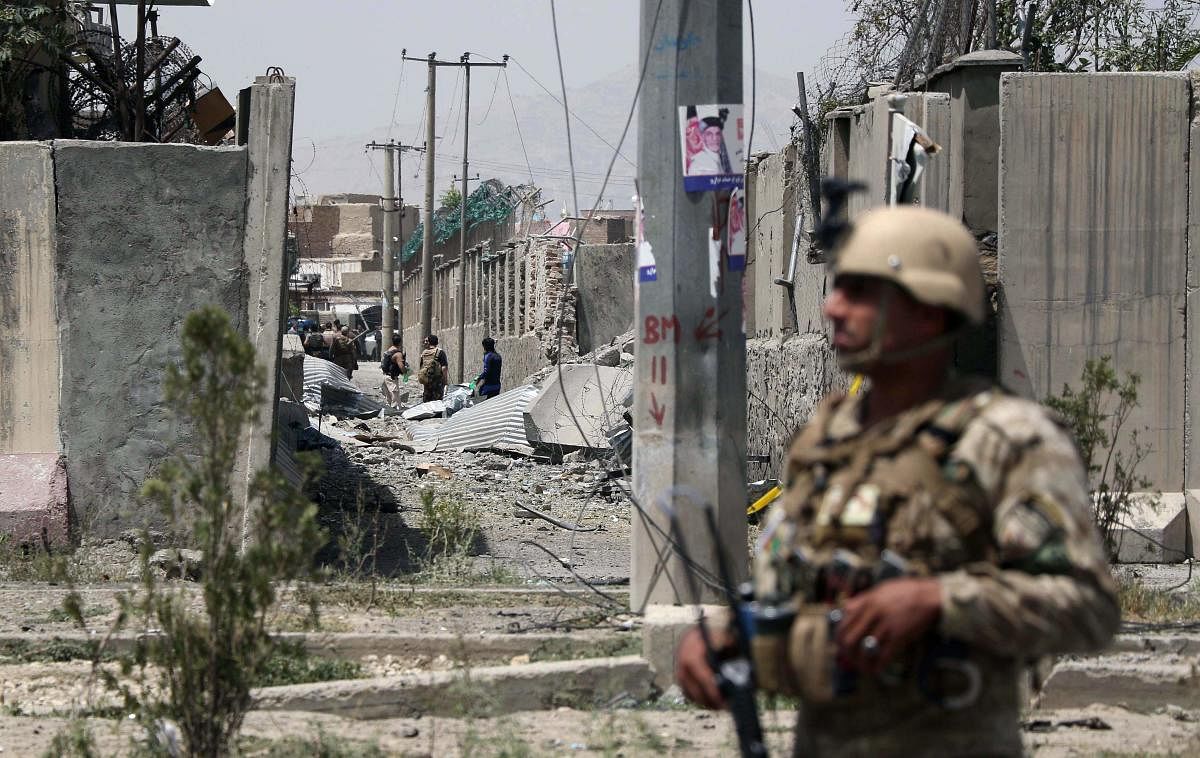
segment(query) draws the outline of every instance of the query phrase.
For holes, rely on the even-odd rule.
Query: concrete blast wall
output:
[[[136,144],[105,142],[0,143],[0,319],[15,337],[0,340],[0,454],[36,456],[25,477],[7,475],[0,483],[0,530],[10,530],[12,512],[28,509],[30,498],[47,498],[47,513],[66,513],[67,483],[74,526],[93,534],[108,535],[155,522],[157,511],[136,499],[141,484],[168,455],[193,452],[192,435],[163,403],[163,369],[181,358],[180,330],[189,311],[213,303],[228,312],[235,326],[255,344],[258,360],[269,378],[277,375],[284,281],[283,268],[293,83],[259,81],[253,88],[249,147],[208,148],[177,144]],[[261,400],[259,426],[247,432],[238,461],[248,472],[269,464],[275,392],[271,381]],[[42,524],[52,537],[66,536],[66,523]],[[245,502],[244,485],[234,491],[234,501]],[[23,463],[4,459],[8,469]]]
[[[178,443],[187,446],[191,437],[162,402],[164,365],[179,359],[182,321],[190,311],[211,302],[228,311],[237,329],[246,331],[246,276],[242,248],[245,220],[246,153],[245,149],[71,141],[54,143],[55,184],[43,189],[58,198],[56,265],[58,322],[61,336],[62,390],[60,425],[75,513],[87,529],[107,533],[144,523],[156,514],[138,507],[136,493],[145,479]]]
[[[54,281],[55,209],[53,186],[53,165],[49,143],[5,143],[0,150],[0,323],[5,324],[8,337],[0,341],[0,454],[58,452],[60,445],[58,426],[59,392],[59,352]]]
[[[1187,74],[1121,74],[1079,75],[1007,74],[1000,87],[999,269],[1002,284],[1000,380],[1024,395],[1038,399],[1060,391],[1065,382],[1077,386],[1085,360],[1109,354],[1117,370],[1141,374],[1140,406],[1131,420],[1131,429],[1147,428],[1143,438],[1154,451],[1141,470],[1156,490],[1177,491],[1184,487],[1185,419],[1191,404],[1186,396],[1188,343],[1185,316],[1189,262],[1188,237],[1188,173],[1192,106],[1190,81]]]
[[[580,353],[586,353],[607,344],[615,337],[633,328],[634,314],[633,290],[634,268],[634,247],[629,244],[586,244],[581,246],[574,259],[575,283],[578,291],[577,312],[577,335]]]

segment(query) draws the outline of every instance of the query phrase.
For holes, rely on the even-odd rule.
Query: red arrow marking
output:
[[[724,311],[717,315],[714,307],[709,307],[705,312],[705,317],[694,331],[695,339],[699,342],[715,339],[719,339],[722,335],[722,331],[719,327],[719,322],[727,311]]]
[[[666,410],[665,406],[659,406],[655,395],[651,393],[652,406],[650,410],[650,414],[660,428],[662,426]]]

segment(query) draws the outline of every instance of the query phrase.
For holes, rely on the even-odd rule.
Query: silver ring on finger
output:
[[[874,635],[867,635],[861,640],[860,645],[861,648],[866,655],[871,657],[878,655],[880,646],[879,640]]]

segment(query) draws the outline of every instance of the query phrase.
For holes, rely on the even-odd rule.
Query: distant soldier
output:
[[[357,345],[351,336],[349,327],[343,326],[340,330],[339,334],[335,337],[330,348],[330,360],[342,368],[347,372],[348,377],[352,377],[354,371],[358,369],[357,355],[358,355]]]
[[[398,406],[400,402],[400,380],[410,372],[402,345],[402,337],[397,332],[392,339],[392,345],[382,356],[380,366],[385,376],[381,390],[388,405],[392,407]]]
[[[307,355],[311,355],[315,357],[325,357],[327,350],[324,339],[314,323],[306,326],[306,331],[304,339],[304,348]]]
[[[442,399],[448,382],[448,359],[446,353],[438,347],[439,339],[437,335],[431,334],[423,339],[423,350],[419,358],[417,379],[423,386],[423,403]]]
[[[482,339],[482,346],[484,350],[482,372],[475,378],[474,382],[482,399],[488,399],[500,394],[501,390],[502,356],[495,350],[495,340],[489,336]]]
[[[765,689],[800,697],[796,756],[1021,755],[1019,677],[1028,661],[1048,654],[1097,650],[1107,643],[1120,623],[1116,592],[1091,514],[1086,476],[1071,438],[1038,404],[1012,397],[988,381],[953,373],[953,342],[961,327],[983,322],[984,296],[975,240],[958,221],[934,211],[909,206],[874,210],[858,218],[837,251],[832,290],[824,305],[841,367],[869,377],[870,389],[850,397],[840,393],[827,398],[791,444],[785,471],[785,492],[762,530],[754,558],[755,599],[776,613],[775,622],[759,622],[752,643],[759,683]],[[676,677],[689,699],[712,708],[723,704],[696,629],[680,640]],[[714,629],[717,644],[729,645],[729,633]]]

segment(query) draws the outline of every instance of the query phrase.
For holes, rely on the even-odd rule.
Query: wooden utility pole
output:
[[[737,0],[641,0],[641,50],[650,49],[649,67],[639,105],[638,174],[646,243],[650,244],[655,266],[640,268],[635,290],[637,335],[634,386],[633,492],[642,509],[633,522],[631,558],[631,607],[693,601],[685,592],[688,569],[672,543],[668,512],[673,510],[694,565],[709,577],[717,576],[714,548],[723,549],[738,581],[746,576],[746,358],[743,325],[742,270],[731,270],[725,253],[710,259],[714,222],[728,212],[728,191],[684,192],[679,109],[689,105],[742,105],[742,2]],[[712,508],[720,543],[714,547],[704,510]],[[703,589],[702,603],[724,599],[710,584]],[[731,132],[740,126],[731,118],[725,129]],[[736,173],[744,169],[731,154]]]

